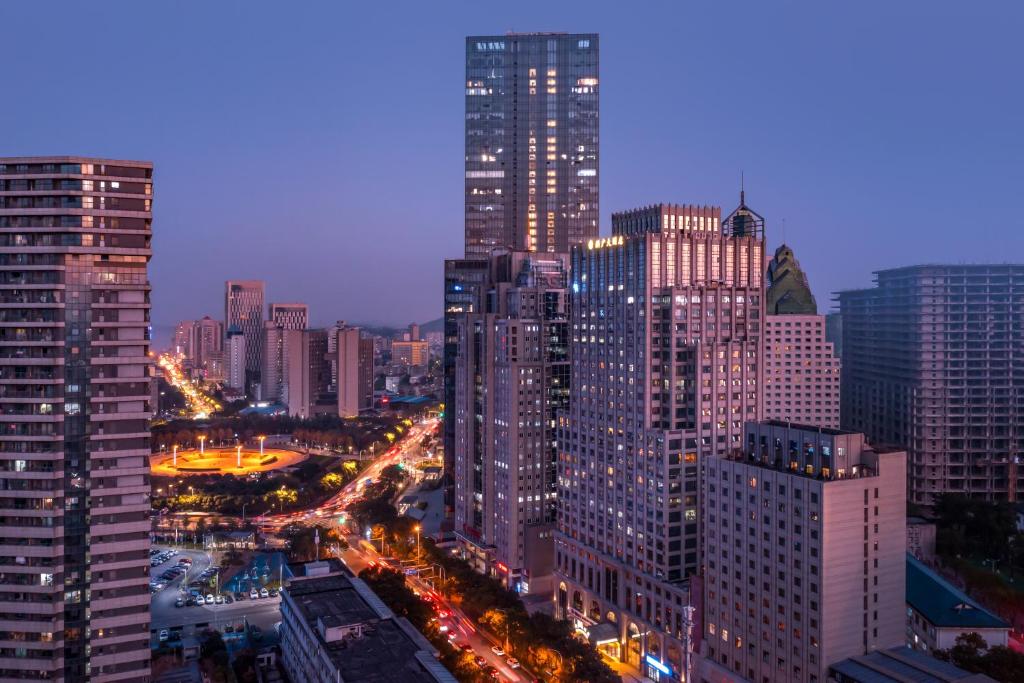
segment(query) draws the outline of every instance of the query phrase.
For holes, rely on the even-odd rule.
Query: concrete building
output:
[[[768,315],[818,315],[817,306],[806,275],[800,266],[791,248],[783,243],[776,251],[768,265],[767,276],[769,287],[767,293],[766,310]]]
[[[0,467],[3,471],[0,570],[5,587],[0,599],[0,678],[78,682],[145,681],[150,675],[149,560],[150,501],[149,470],[152,366],[149,353],[150,287],[146,268],[151,256],[153,172],[152,163],[76,157],[0,158],[0,399],[3,403]]]
[[[337,386],[338,414],[342,417],[357,417],[361,411],[371,408],[373,404],[373,381],[374,377],[373,362],[373,340],[363,337],[360,329],[348,327],[337,331],[335,343],[338,373]]]
[[[764,312],[764,220],[742,203],[724,222],[719,207],[659,205],[613,215],[613,235],[573,249],[571,276],[571,399],[569,410],[559,419],[558,528],[556,535],[556,614],[591,632],[599,628],[615,635],[605,651],[655,678],[681,675],[687,628],[684,607],[690,604],[688,577],[700,569],[699,472],[701,461],[740,448],[744,421],[760,419],[759,405]]]
[[[262,346],[263,350],[260,377],[260,389],[258,398],[263,401],[280,401],[284,389],[283,385],[284,381],[286,356],[285,343],[285,328],[267,320],[264,324]]]
[[[265,282],[258,280],[238,280],[225,282],[225,329],[238,328],[245,338],[246,372],[245,388],[247,392],[253,392],[260,379],[263,362],[263,345]]]
[[[396,340],[392,342],[392,362],[398,364],[411,367],[424,366],[429,363],[429,347],[428,342],[422,340],[410,341],[400,341]]]
[[[906,453],[877,450],[866,444],[862,434],[775,421],[747,424],[744,447],[728,457],[705,462],[703,517],[706,542],[704,598],[704,677],[709,681],[779,681],[825,683],[829,665],[845,658],[904,645]]]
[[[245,391],[246,347],[246,338],[239,328],[233,327],[228,329],[225,340],[226,372],[226,382],[229,387],[241,391]]]
[[[809,424],[835,429],[840,426],[840,361],[833,351],[833,345],[825,340],[825,316],[810,314],[766,315],[765,324],[764,386],[763,405],[765,418]]]
[[[281,663],[291,683],[391,683],[397,681],[412,683],[455,683],[457,679],[437,660],[438,652],[405,618],[398,617],[359,579],[337,573],[294,579],[281,593]]]
[[[567,291],[567,256],[496,250],[490,260],[490,273],[483,290],[488,308],[459,317],[455,403],[450,407],[456,422],[454,469],[455,479],[455,532],[461,553],[480,571],[494,575],[519,592],[552,594],[553,535],[556,512],[557,413],[568,407],[569,383]]]
[[[420,325],[416,323],[410,323],[404,336],[404,341],[417,341],[421,340]]]
[[[598,235],[599,151],[599,37],[595,34],[527,33],[466,37],[465,156],[465,257],[487,257],[494,248],[562,253]]]
[[[875,288],[839,292],[843,339],[842,426],[865,433],[873,443],[897,445],[909,450],[911,502],[928,506],[942,493],[955,493],[988,500],[1016,501],[1024,490],[1024,473],[1017,462],[1024,451],[1024,316],[1024,265],[925,265],[877,271]]]
[[[269,307],[269,314],[268,318],[270,322],[286,330],[305,330],[308,326],[308,305],[301,303],[271,303]]]
[[[972,632],[981,635],[989,647],[998,645],[1008,646],[1009,624],[990,612],[912,555],[906,554],[905,559],[906,593],[905,642],[908,647],[926,652],[954,647],[958,636]]]

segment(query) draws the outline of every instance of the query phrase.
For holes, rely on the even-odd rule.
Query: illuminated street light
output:
[[[261,434],[258,438],[260,445],[260,452],[261,460],[264,454],[264,442],[267,437]]]
[[[177,465],[176,463],[177,461],[177,457],[178,445],[175,444],[173,448],[173,465],[176,469]]]
[[[200,454],[204,454],[205,451],[204,448],[206,437],[207,436],[199,436],[200,448]]]
[[[238,444],[237,449],[237,465],[236,463],[237,468],[241,468],[242,467],[241,462],[241,458],[242,446]]]

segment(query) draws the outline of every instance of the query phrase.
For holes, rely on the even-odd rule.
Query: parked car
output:
[[[175,603],[175,607],[181,608],[180,607],[185,607],[185,600],[180,597],[176,599]]]
[[[225,604],[232,604],[234,601],[233,597],[229,594],[224,594],[223,599]]]
[[[250,599],[254,600],[259,598],[259,592],[254,588],[250,590],[249,597]]]
[[[205,596],[205,600],[207,605],[211,605],[215,604],[215,599],[213,595],[212,594],[208,594]]]
[[[205,600],[203,596],[200,594],[195,597],[195,604],[201,606],[205,604]]]
[[[260,589],[260,596],[261,598],[265,598],[269,597],[269,592],[265,587]]]
[[[279,591],[276,589],[270,589],[269,592],[269,596],[272,597],[276,597],[279,595]]]
[[[168,641],[169,637],[169,633],[167,629],[163,629],[159,631],[158,639],[159,637],[159,642],[163,643]]]
[[[245,594],[241,592],[235,592],[234,597],[235,601],[240,601],[244,600],[245,596]]]

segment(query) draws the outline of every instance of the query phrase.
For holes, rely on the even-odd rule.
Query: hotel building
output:
[[[1024,471],[1017,462],[1024,451],[1024,265],[924,265],[878,271],[874,288],[840,292],[838,296],[842,318],[843,373],[841,410],[843,427],[863,432],[873,443],[900,446],[908,451],[911,501],[926,506],[945,492],[992,500],[1016,501],[1024,491]]]
[[[151,368],[149,331],[150,293],[147,265],[151,255],[152,163],[72,157],[0,158],[0,439],[1,507],[0,522],[0,680],[143,681],[150,677],[149,563]]]
[[[687,579],[700,569],[699,472],[702,462],[741,447],[744,421],[760,419],[759,405],[764,312],[764,220],[743,204],[723,222],[719,207],[658,205],[613,215],[613,235],[573,249],[571,276],[571,400],[569,410],[559,419],[558,528],[556,535],[556,616],[571,619],[610,655],[641,669],[651,679],[678,680],[684,667],[690,588]]]
[[[704,655],[699,678],[715,683],[728,681],[826,683],[829,666],[844,659],[902,645],[905,641],[905,558],[906,454],[901,451],[882,451],[866,445],[863,434],[771,421],[747,424],[743,446],[726,457],[705,461],[703,520],[706,542],[704,564]]]
[[[449,408],[455,422],[455,532],[462,555],[479,571],[490,573],[520,593],[551,593],[552,583],[553,532],[557,509],[555,468],[557,456],[556,429],[558,412],[569,407],[567,256],[497,250],[491,254],[489,276],[482,293],[487,307],[459,317],[454,405]]]

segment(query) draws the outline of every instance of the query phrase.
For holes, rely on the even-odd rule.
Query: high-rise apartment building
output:
[[[903,645],[906,640],[905,574],[906,550],[906,453],[875,449],[865,443],[863,434],[772,421],[747,424],[743,447],[727,457],[704,461],[703,524],[705,532],[704,617],[705,669],[698,680],[767,682],[826,683],[829,666],[846,658]]]
[[[225,330],[236,326],[245,337],[246,371],[245,390],[250,393],[259,382],[263,359],[263,347],[265,282],[258,280],[238,280],[225,282]]]
[[[308,305],[301,303],[271,303],[269,307],[269,312],[268,321],[275,325],[287,330],[305,330],[308,326]]]
[[[825,316],[818,315],[815,301],[806,277],[789,246],[782,245],[776,252],[768,267],[767,313],[765,327],[764,383],[763,413],[766,418],[839,429],[840,365],[832,344],[826,340]]]
[[[286,352],[285,343],[286,329],[268,320],[264,325],[262,340],[263,344],[263,353],[260,377],[260,384],[259,399],[266,401],[280,401],[284,387],[286,367]]]
[[[246,340],[244,335],[238,327],[232,327],[227,330],[225,341],[226,371],[226,383],[233,389],[244,391],[246,375]]]
[[[471,36],[466,38],[465,171],[465,255],[486,257],[493,248],[564,253],[571,247],[598,235],[599,137],[599,40],[596,34],[514,33],[498,36]]]
[[[449,409],[455,421],[455,531],[462,554],[479,570],[491,573],[522,593],[547,593],[551,591],[554,522],[557,510],[556,489],[556,429],[558,412],[568,407],[569,385],[567,290],[567,256],[498,250],[491,254],[489,278],[483,291],[488,307],[460,316],[455,401]]]
[[[204,316],[201,320],[196,321],[193,330],[194,338],[192,359],[195,366],[205,369],[212,357],[223,350],[224,326],[222,321],[212,319],[208,316]]]
[[[152,163],[73,157],[0,158],[0,400],[5,404],[0,419],[0,467],[4,479],[0,503],[7,510],[0,519],[0,678],[65,681],[143,681],[150,676],[149,561],[149,419],[151,415],[149,336],[150,287],[146,268],[151,255]]]
[[[764,314],[764,220],[743,204],[723,222],[718,207],[659,205],[613,215],[613,236],[591,241],[573,251],[570,289],[572,393],[569,410],[559,419],[558,528],[556,535],[556,615],[571,619],[591,632],[606,631],[602,650],[637,667],[653,678],[682,670],[690,595],[687,577],[700,569],[699,470],[701,463],[741,446],[744,422],[760,419],[759,403]]]
[[[911,501],[924,505],[933,505],[936,496],[946,492],[993,500],[1018,500],[1024,489],[1024,473],[1017,462],[1024,450],[1024,265],[925,265],[878,271],[875,288],[839,292],[843,353],[842,404],[842,426],[864,433],[872,443],[898,446],[908,450]]]
[[[374,353],[372,339],[364,338],[359,328],[347,327],[337,331],[335,344],[336,350],[338,378],[337,383],[338,414],[342,417],[357,417],[361,411],[371,408],[373,404],[373,382],[374,378],[373,365]]]

